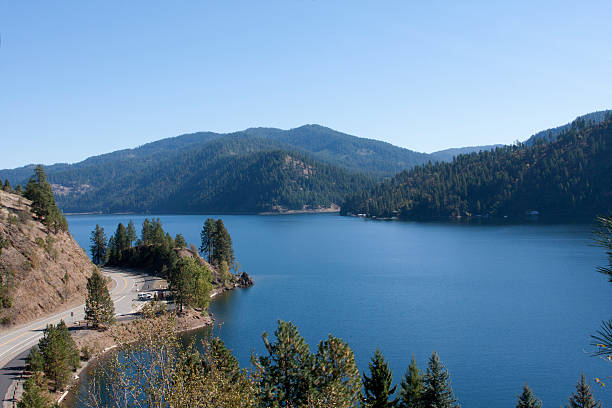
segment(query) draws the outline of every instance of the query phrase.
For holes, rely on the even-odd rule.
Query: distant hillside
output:
[[[56,187],[57,204],[67,212],[99,211],[104,212],[162,212],[185,213],[220,212],[255,212],[293,210],[313,210],[339,205],[347,194],[374,183],[366,176],[352,174],[333,166],[326,165],[299,153],[280,150],[278,142],[253,136],[237,135],[216,140],[199,148],[145,161],[123,161],[112,167],[101,168],[95,167],[77,171],[61,172],[49,177],[53,183],[71,187],[63,191]]]
[[[577,121],[584,121],[587,125],[592,124],[597,124],[606,121],[612,120],[612,110],[606,110],[604,111],[599,111],[579,116],[574,121],[561,126],[541,131],[533,135],[524,142],[527,146],[532,146],[539,140],[554,141],[561,134],[571,128],[572,124]]]
[[[56,310],[84,302],[86,291],[86,282],[91,273],[93,265],[85,253],[67,232],[51,233],[42,223],[35,219],[31,211],[30,201],[16,194],[0,191],[0,274],[2,278],[0,288],[0,324],[16,324],[26,322]]]
[[[498,148],[494,150],[458,156],[450,163],[427,164],[399,174],[391,180],[348,198],[342,206],[341,214],[364,214],[377,217],[390,217],[395,216],[408,219],[423,219],[465,215],[522,216],[531,211],[536,211],[545,216],[591,217],[597,214],[604,214],[612,210],[612,121],[588,126],[585,121],[578,120],[552,142],[541,141],[530,147],[522,145]]]
[[[270,128],[254,128],[227,134],[204,132],[183,135],[146,144],[133,149],[127,149],[92,157],[75,164],[56,164],[44,167],[52,181],[56,173],[63,173],[62,182],[66,181],[66,173],[75,175],[71,183],[94,185],[93,180],[88,180],[89,176],[81,176],[82,171],[89,175],[95,174],[101,171],[108,177],[113,177],[128,169],[147,167],[152,162],[162,160],[169,155],[177,155],[199,149],[216,142],[232,144],[234,140],[254,141],[253,151],[278,149],[305,154],[324,163],[330,164],[352,172],[357,172],[378,177],[388,177],[413,166],[426,163],[431,159],[429,155],[394,146],[385,142],[348,135],[319,125],[306,125],[295,129],[285,130]],[[0,178],[9,180],[12,185],[24,184],[32,173],[34,164],[20,168],[0,170]]]
[[[419,153],[384,142],[376,140],[356,137],[317,125],[308,125],[286,131],[279,131],[275,129],[248,129],[245,133],[274,139],[285,144],[295,150],[306,153],[319,160],[342,168],[349,171],[364,173],[375,176],[392,176],[398,172],[430,161],[431,157],[425,153]]]
[[[462,154],[466,154],[488,150],[492,150],[498,147],[502,147],[502,144],[497,144],[493,145],[475,146],[456,148],[452,148],[434,152],[429,155],[432,159],[431,162],[438,161],[452,161],[454,157]]]

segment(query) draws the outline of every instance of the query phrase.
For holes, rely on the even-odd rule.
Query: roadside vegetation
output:
[[[115,312],[114,305],[107,286],[107,281],[97,268],[93,269],[92,274],[87,283],[87,295],[85,307],[85,318],[87,325],[96,328],[113,324],[115,320],[114,316]]]
[[[207,260],[199,256],[198,251],[194,245],[187,249],[187,243],[182,235],[178,234],[174,237],[164,231],[161,221],[157,219],[143,221],[140,238],[132,221],[126,226],[119,222],[114,234],[107,238],[103,227],[96,225],[90,236],[91,245],[90,249],[93,261],[99,265],[131,267],[145,270],[168,281],[179,311],[182,312],[184,307],[190,307],[205,311],[208,306],[211,292],[215,288],[229,288],[239,285],[245,285],[238,276],[239,266],[235,259],[232,240],[230,235],[221,219],[216,220],[209,218],[204,223],[201,236],[201,243],[199,251]]]

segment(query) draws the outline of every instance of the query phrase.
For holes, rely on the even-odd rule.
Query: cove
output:
[[[221,295],[211,303],[211,310],[220,325],[216,331],[245,367],[249,366],[251,352],[263,354],[262,331],[274,332],[277,319],[293,321],[313,348],[330,333],[349,341],[362,372],[378,346],[389,361],[397,383],[406,370],[413,354],[423,370],[431,352],[436,350],[449,370],[455,394],[463,406],[476,407],[514,406],[523,384],[527,382],[546,406],[565,405],[582,370],[587,375],[597,398],[607,405],[612,404],[612,395],[592,382],[593,377],[608,377],[609,364],[591,355],[590,336],[609,315],[612,304],[610,283],[594,269],[607,261],[603,249],[593,246],[590,224],[481,224],[382,222],[325,214],[279,216],[221,215],[233,240],[236,256],[242,267],[255,278],[255,287]],[[97,223],[103,226],[109,236],[119,223],[133,219],[138,229],[145,215],[81,215],[68,217],[71,232],[82,247],[89,253],[89,235]],[[182,233],[188,242],[199,246],[201,227],[207,215],[160,215],[165,230],[173,234]]]

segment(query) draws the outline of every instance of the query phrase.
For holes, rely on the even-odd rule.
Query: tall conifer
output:
[[[278,327],[275,331],[276,342],[271,342],[265,332],[262,337],[269,356],[259,357],[259,364],[262,369],[261,386],[261,399],[264,406],[291,407],[305,406],[312,386],[313,380],[312,374],[314,366],[313,358],[308,345],[293,323],[279,320]]]
[[[440,360],[437,352],[433,352],[430,358],[426,374],[424,378],[425,390],[423,394],[423,401],[426,407],[445,408],[459,407],[455,398],[453,392],[450,382],[450,375]]]
[[[392,408],[396,406],[399,400],[395,399],[391,399],[396,390],[396,386],[392,386],[393,379],[392,374],[387,362],[379,349],[377,349],[369,365],[370,373],[370,377],[363,373],[364,397],[364,406],[370,408]]]
[[[99,265],[103,264],[106,260],[107,251],[106,242],[106,237],[104,232],[104,228],[99,226],[97,223],[95,229],[92,233],[90,238],[91,242],[90,251],[91,249],[92,260],[94,264]]]
[[[400,408],[422,408],[423,406],[424,382],[423,375],[416,362],[414,356],[413,356],[407,372],[402,380],[400,387]]]
[[[541,408],[542,404],[540,400],[536,398],[531,389],[527,384],[525,384],[523,390],[522,394],[518,396],[518,400],[516,408]]]
[[[207,258],[208,261],[212,263],[212,255],[214,251],[214,243],[216,231],[216,223],[214,219],[208,218],[205,222],[202,229],[201,234],[201,245],[199,249],[200,253]]]
[[[133,243],[137,240],[137,236],[133,220],[130,220],[128,224],[127,231],[128,247],[132,247]]]
[[[600,401],[595,401],[590,387],[586,381],[585,373],[581,373],[581,378],[576,384],[576,390],[569,399],[569,404],[568,402],[567,408],[601,408],[601,404]]]
[[[99,327],[101,325],[106,325],[111,324],[114,320],[114,305],[110,295],[104,278],[97,268],[94,268],[91,276],[87,282],[87,288],[88,294],[86,299],[85,312],[85,318],[89,325],[95,328]]]

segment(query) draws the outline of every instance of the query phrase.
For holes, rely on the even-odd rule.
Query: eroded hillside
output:
[[[19,324],[61,309],[84,302],[86,291],[86,282],[93,266],[87,255],[67,231],[49,232],[48,228],[35,218],[31,210],[30,201],[17,194],[0,191],[0,244],[2,248],[0,254],[0,272],[2,279],[0,321],[3,325]]]

